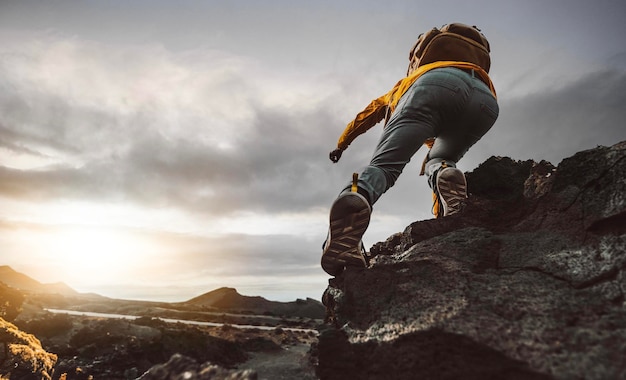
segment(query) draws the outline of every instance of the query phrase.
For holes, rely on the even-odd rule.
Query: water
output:
[[[48,308],[44,310],[54,313],[80,316],[104,318],[125,319],[134,320],[140,318],[140,316],[125,315],[121,314],[104,313],[80,311],[56,309],[50,309]],[[155,318],[168,323],[180,323],[192,325],[218,327],[225,325],[224,323],[209,322],[185,320],[166,318],[159,318]],[[278,328],[275,326],[263,326],[249,325],[228,324],[228,325],[236,328],[245,329],[272,330]],[[280,326],[281,329],[289,331],[300,332],[312,332],[317,334],[317,330],[285,327]]]

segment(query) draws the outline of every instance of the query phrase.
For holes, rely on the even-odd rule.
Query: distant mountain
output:
[[[36,293],[55,294],[60,294],[66,296],[77,296],[79,293],[64,283],[60,282],[48,284],[43,284],[22,273],[16,271],[9,266],[3,265],[5,266],[0,266],[0,282],[4,283],[7,285],[20,290]]]
[[[211,308],[230,313],[245,313],[264,314],[276,316],[284,316],[323,319],[325,315],[325,309],[321,302],[309,298],[305,300],[299,299],[292,302],[283,302],[271,301],[259,296],[244,296],[238,293],[236,289],[223,287],[201,295],[184,302],[172,303],[176,305]],[[94,294],[79,293],[64,283],[60,282],[48,284],[43,284],[24,274],[16,271],[9,266],[0,266],[0,282],[25,292],[50,295],[55,294],[67,297],[78,297],[82,299],[103,300],[109,298]]]
[[[315,318],[319,319],[324,318],[325,312],[324,306],[318,301],[309,298],[305,300],[299,299],[292,302],[283,302],[271,301],[259,296],[244,296],[240,294],[233,288],[223,287],[190,299],[182,304],[186,305],[210,307],[227,311],[250,311],[259,314],[269,313],[273,315],[287,315],[301,317]]]

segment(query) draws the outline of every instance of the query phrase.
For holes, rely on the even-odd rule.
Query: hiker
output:
[[[495,123],[499,112],[495,90],[488,74],[490,67],[490,49],[488,41],[478,28],[458,23],[452,23],[421,34],[410,52],[407,76],[401,80],[386,94],[374,100],[348,124],[338,141],[337,148],[330,153],[330,160],[336,163],[354,139],[384,119],[385,126],[370,163],[340,194],[331,206],[329,234],[324,244],[321,263],[324,270],[331,275],[338,275],[347,266],[366,267],[366,262],[361,239],[369,224],[373,204],[394,184],[405,166],[423,143],[429,147],[420,175],[427,174],[428,183],[433,191],[433,212],[436,218],[458,213],[467,195],[465,175],[455,165],[463,156]]]

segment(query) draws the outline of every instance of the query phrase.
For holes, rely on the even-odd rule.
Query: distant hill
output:
[[[321,302],[309,298],[305,300],[299,299],[292,302],[283,302],[271,301],[259,296],[244,296],[238,293],[236,289],[223,287],[201,295],[184,302],[172,303],[175,305],[212,308],[225,312],[236,313],[298,317],[318,319],[323,319],[325,315],[325,309]],[[67,297],[77,297],[83,300],[116,301],[96,294],[79,293],[64,283],[43,284],[24,274],[16,271],[9,266],[0,266],[0,282],[25,292],[49,295],[55,294]],[[141,301],[132,301],[118,300],[122,302],[132,302],[141,303]]]
[[[271,301],[259,296],[244,296],[240,294],[233,288],[223,287],[198,296],[182,303],[186,305],[210,307],[227,311],[250,311],[259,314],[286,315],[322,319],[325,315],[325,308],[320,302],[309,298],[305,300],[299,299],[292,302],[283,302]]]
[[[60,282],[48,284],[43,284],[22,273],[16,271],[9,266],[3,265],[5,266],[0,266],[0,281],[11,287],[21,290],[35,293],[56,294],[60,294],[66,296],[74,296],[79,295],[79,293],[64,283]]]

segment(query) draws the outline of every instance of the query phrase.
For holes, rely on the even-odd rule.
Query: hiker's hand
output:
[[[329,156],[330,160],[334,163],[337,163],[341,157],[343,150],[341,149],[336,149],[331,152],[330,152]]]

